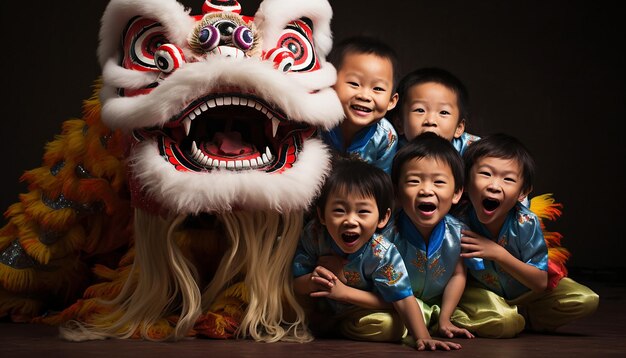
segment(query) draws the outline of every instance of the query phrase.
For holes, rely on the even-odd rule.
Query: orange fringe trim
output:
[[[545,220],[555,221],[561,216],[563,205],[556,202],[551,193],[534,196],[530,202],[530,210],[539,217],[541,226],[548,249],[548,264],[549,288],[553,288],[557,285],[561,278],[566,277],[568,272],[566,267],[566,263],[570,256],[570,252],[565,248],[561,246],[561,241],[563,237],[560,233],[546,230]]]

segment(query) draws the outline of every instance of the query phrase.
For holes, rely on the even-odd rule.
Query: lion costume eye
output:
[[[200,30],[198,36],[198,40],[199,44],[203,50],[207,51],[211,51],[219,45],[221,39],[220,32],[215,26],[211,25],[207,25]]]
[[[265,59],[273,62],[275,67],[279,70],[283,72],[289,72],[294,64],[294,55],[291,51],[286,48],[282,47],[278,47],[270,50],[264,55]]]
[[[248,50],[252,46],[254,42],[254,38],[252,32],[248,27],[244,26],[238,26],[234,31],[232,37],[233,42],[236,46],[242,50]]]
[[[170,73],[179,68],[181,64],[185,62],[183,51],[178,47],[172,44],[163,44],[156,50],[154,58],[155,64],[158,69],[165,73]]]
[[[312,41],[312,32],[310,22],[305,19],[301,19],[288,24],[278,41],[279,46],[287,49],[294,54],[294,62],[290,70],[296,72],[309,71],[315,69],[317,64],[315,50]]]
[[[205,15],[190,35],[188,39],[189,46],[196,55],[203,56],[207,54],[219,54],[230,53],[232,57],[240,57],[249,54],[254,51],[256,44],[255,29],[253,24],[247,24],[244,19],[236,14],[228,12],[224,13],[209,13]]]

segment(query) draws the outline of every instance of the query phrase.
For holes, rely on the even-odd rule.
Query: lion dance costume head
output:
[[[24,175],[30,191],[6,211],[9,222],[0,232],[2,290],[0,294],[0,312],[24,319],[46,309],[46,299],[19,302],[19,297],[73,297],[78,291],[83,297],[60,312],[37,320],[49,323],[64,323],[61,335],[70,340],[139,337],[158,341],[196,335],[223,338],[239,335],[261,341],[310,340],[302,310],[296,301],[291,286],[291,260],[301,232],[303,216],[329,171],[329,152],[316,136],[316,130],[335,127],[344,115],[333,88],[336,70],[324,60],[331,47],[331,6],[324,0],[264,0],[254,16],[244,16],[236,0],[206,0],[199,15],[193,15],[175,0],[111,0],[102,18],[98,54],[102,72],[93,98],[85,102],[84,119],[65,122],[63,135],[48,145],[43,166]],[[75,281],[89,276],[89,268],[96,274],[86,289]],[[113,251],[120,255],[113,268],[109,267]]]

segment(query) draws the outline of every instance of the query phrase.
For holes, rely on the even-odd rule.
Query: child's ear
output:
[[[522,192],[521,192],[518,198],[519,203],[520,202],[524,202],[528,196],[532,191],[533,188],[532,187],[527,190]]]
[[[454,134],[454,138],[459,138],[465,131],[465,119],[461,118],[463,119],[460,119],[455,130]]]
[[[394,93],[391,97],[388,105],[387,110],[388,111],[392,110],[396,105],[398,101],[399,97],[398,93]]]
[[[462,196],[464,190],[465,189],[461,188],[456,192],[454,194],[452,200],[452,204],[457,204],[460,200]]]
[[[325,225],[325,220],[323,215],[322,214],[320,207],[316,207],[316,210],[319,222],[323,225]]]
[[[387,224],[390,218],[391,213],[391,209],[389,207],[386,212],[384,217],[378,222],[377,228],[380,229],[384,228]]]

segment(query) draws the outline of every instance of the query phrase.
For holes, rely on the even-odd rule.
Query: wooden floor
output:
[[[56,327],[28,324],[0,323],[0,358],[17,357],[78,357],[85,358],[108,357],[174,357],[178,358],[201,357],[211,358],[220,357],[366,357],[413,357],[417,354],[442,355],[449,357],[503,357],[507,358],[564,357],[572,358],[593,357],[626,357],[626,287],[623,283],[587,282],[579,280],[590,287],[600,295],[599,309],[594,315],[564,327],[556,334],[547,335],[524,333],[514,339],[493,339],[477,338],[472,340],[453,339],[463,345],[462,350],[447,352],[417,352],[410,348],[399,344],[359,342],[340,339],[320,340],[305,344],[287,343],[260,343],[244,340],[217,340],[199,339],[170,343],[159,343],[131,340],[114,340],[73,343],[59,340]]]

